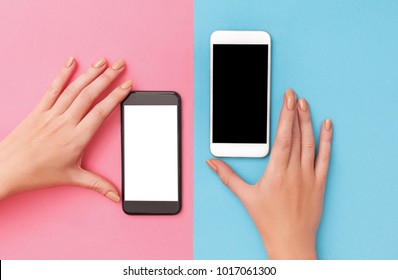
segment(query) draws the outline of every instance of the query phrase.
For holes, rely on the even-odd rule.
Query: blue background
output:
[[[309,101],[317,140],[321,123],[327,116],[333,120],[334,132],[331,163],[326,192],[324,212],[318,234],[318,256],[322,259],[398,259],[398,49],[398,1],[266,1],[196,0],[195,5],[195,146],[194,247],[194,259],[259,259],[267,257],[260,238],[251,219],[237,198],[225,187],[205,164],[205,160],[212,157],[209,150],[209,41],[212,31],[222,29],[249,30],[265,30],[272,36],[271,108],[271,138],[273,143],[284,90],[291,86],[300,97],[304,97]],[[270,156],[262,159],[230,159],[226,160],[244,179],[254,184],[262,174]]]

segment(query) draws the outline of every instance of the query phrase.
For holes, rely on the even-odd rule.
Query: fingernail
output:
[[[121,88],[126,89],[128,89],[132,87],[132,82],[133,81],[129,80],[125,82],[121,85]]]
[[[306,100],[303,98],[301,98],[298,103],[299,103],[299,108],[303,111],[307,111],[308,107]]]
[[[217,172],[217,168],[210,160],[206,160],[207,165],[215,172]]]
[[[69,57],[69,58],[65,64],[65,67],[68,68],[72,65],[74,61],[74,57],[70,56],[72,57]]]
[[[285,95],[287,100],[287,107],[289,110],[293,110],[295,108],[296,98],[296,94],[293,92],[294,91],[289,89],[289,91],[288,89]]]
[[[115,193],[111,191],[107,193],[106,196],[108,198],[113,201],[117,203],[120,202],[120,196]]]
[[[326,119],[325,124],[325,128],[327,131],[331,131],[330,130],[332,126],[332,123],[330,119]]]
[[[102,57],[103,58],[98,59],[93,65],[95,68],[99,68],[105,65],[106,63],[106,59]]]
[[[117,61],[112,65],[112,69],[114,70],[118,70],[120,69],[125,65],[124,60],[121,59]]]

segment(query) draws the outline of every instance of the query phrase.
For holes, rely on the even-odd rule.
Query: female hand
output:
[[[325,187],[331,148],[332,134],[332,123],[328,118],[322,125],[318,155],[314,160],[315,144],[308,104],[305,99],[300,99],[296,107],[296,95],[292,90],[288,89],[285,94],[276,136],[269,163],[264,174],[253,187],[244,181],[223,161],[216,159],[207,160],[207,164],[216,172],[224,184],[236,194],[250,214],[261,236],[269,257],[273,259],[316,259],[316,235],[322,212]]]
[[[108,96],[92,108],[93,103],[100,94],[123,72],[125,65],[123,60],[116,61],[111,67],[107,67],[107,61],[103,57],[97,61],[72,83],[67,83],[76,69],[77,63],[71,56],[52,83],[38,105],[28,117],[8,136],[0,144],[0,200],[17,193],[30,190],[60,185],[74,185],[88,188],[98,192],[119,203],[120,197],[115,186],[107,180],[81,167],[83,151],[99,127],[116,106],[126,97],[132,86],[132,82],[129,80],[113,90]]]

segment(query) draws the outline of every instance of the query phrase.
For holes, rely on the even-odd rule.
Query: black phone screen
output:
[[[213,120],[212,127],[213,143],[245,143],[262,144],[267,143],[267,121],[268,55],[268,45],[264,44],[245,45],[233,44],[213,44]]]

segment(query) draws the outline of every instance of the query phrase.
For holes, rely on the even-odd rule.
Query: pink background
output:
[[[0,202],[0,259],[192,259],[193,255],[193,33],[193,1],[165,0],[111,0],[107,1],[89,0],[58,1],[44,0],[26,1],[0,0],[0,139],[4,138],[35,106],[56,73],[71,54],[79,61],[78,74],[102,55],[112,62],[119,58],[125,58],[128,69],[118,82],[132,77],[135,90],[172,90],[182,95],[183,125],[183,209],[178,216],[128,216],[123,213],[120,204],[116,204],[94,192],[74,187],[61,187],[21,194]],[[114,182],[120,188],[121,179],[120,126],[119,108],[117,109],[98,132],[85,153],[84,165]]]

